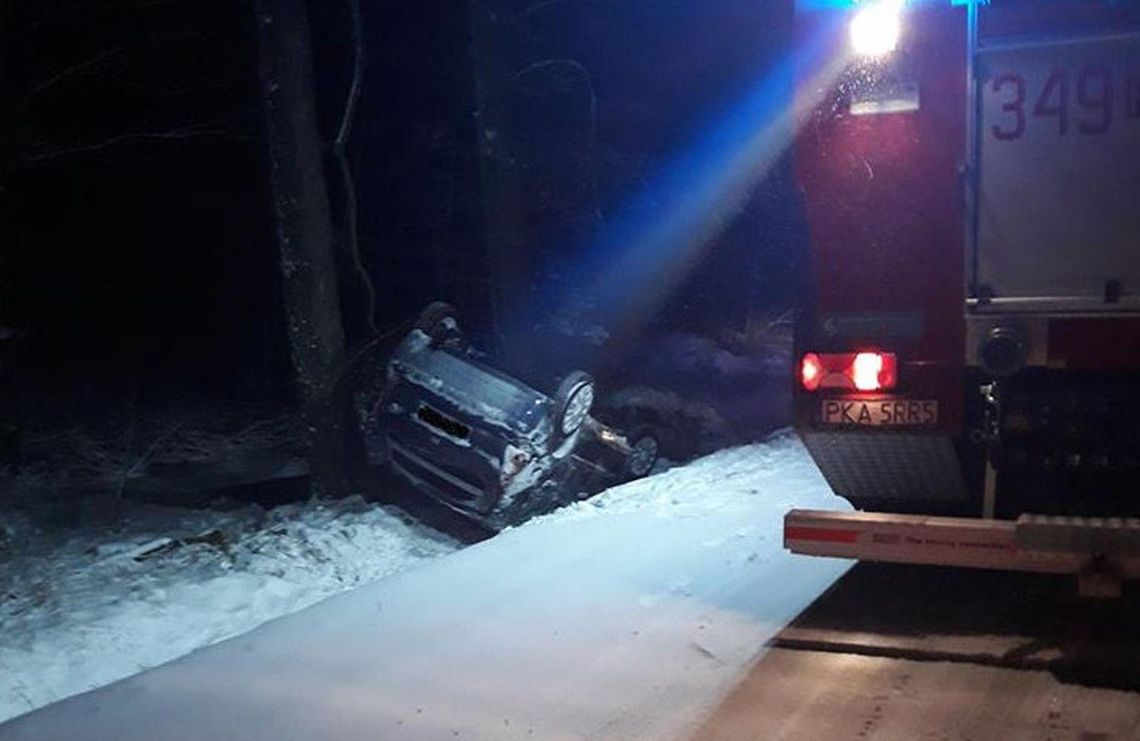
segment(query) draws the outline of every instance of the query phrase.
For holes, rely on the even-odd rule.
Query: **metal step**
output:
[[[1083,552],[1091,555],[1140,556],[1140,518],[1069,517],[1034,515],[1023,515],[1015,522],[1015,541],[1024,549],[1040,551]]]
[[[785,516],[785,548],[797,554],[887,562],[1074,575],[1080,576],[1082,591],[1094,596],[1116,596],[1121,580],[1140,578],[1140,519],[1023,516],[1016,521],[903,515],[884,513],[793,510]]]

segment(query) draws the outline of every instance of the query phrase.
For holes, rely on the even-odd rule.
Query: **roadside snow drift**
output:
[[[765,641],[841,575],[847,563],[790,556],[781,547],[782,516],[789,507],[834,507],[838,505],[798,441],[785,434],[767,443],[723,451],[681,468],[619,488],[418,568],[351,591],[155,670],[32,713],[0,727],[0,738],[179,739],[672,738],[691,730],[709,712],[764,649]]]
[[[17,555],[0,561],[0,721],[77,693],[87,691],[176,658],[201,647],[243,633],[271,619],[294,612],[331,595],[392,574],[457,549],[457,543],[427,528],[410,526],[383,509],[358,499],[283,507],[267,512],[256,506],[233,512],[203,512],[142,507],[132,512],[114,534],[89,529],[63,535],[23,534]]]

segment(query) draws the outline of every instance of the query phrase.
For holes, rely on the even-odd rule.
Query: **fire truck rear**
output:
[[[860,0],[799,0],[801,42],[826,48],[825,58],[798,78],[799,131],[794,154],[810,227],[814,300],[797,325],[796,425],[807,447],[834,491],[862,513],[791,512],[786,523],[785,542],[795,552],[885,560],[1136,576],[1140,543],[1140,417],[1140,6],[1106,0]]]

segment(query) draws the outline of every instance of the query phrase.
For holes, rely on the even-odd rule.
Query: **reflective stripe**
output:
[[[862,512],[836,512],[792,510],[785,516],[784,543],[787,550],[804,555],[872,561],[1079,575],[1092,570],[1107,573],[1117,579],[1140,578],[1140,521],[1106,518],[1053,518],[1024,515],[1018,521]]]
[[[853,544],[858,541],[859,531],[806,527],[793,527],[785,528],[785,540],[805,540],[849,544]]]

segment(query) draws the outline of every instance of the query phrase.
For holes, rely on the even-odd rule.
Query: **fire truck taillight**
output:
[[[824,374],[824,370],[819,356],[813,353],[809,353],[804,356],[801,365],[801,380],[804,387],[807,391],[814,391],[818,389],[822,380]]]
[[[859,353],[831,354],[807,353],[801,360],[800,379],[806,391],[815,391],[821,388],[850,390],[868,392],[889,390],[897,385],[898,368],[897,357],[894,353],[863,352]]]
[[[877,353],[858,353],[851,366],[852,370],[851,376],[857,390],[864,391],[877,391],[883,387],[882,378],[884,366],[884,355]]]

